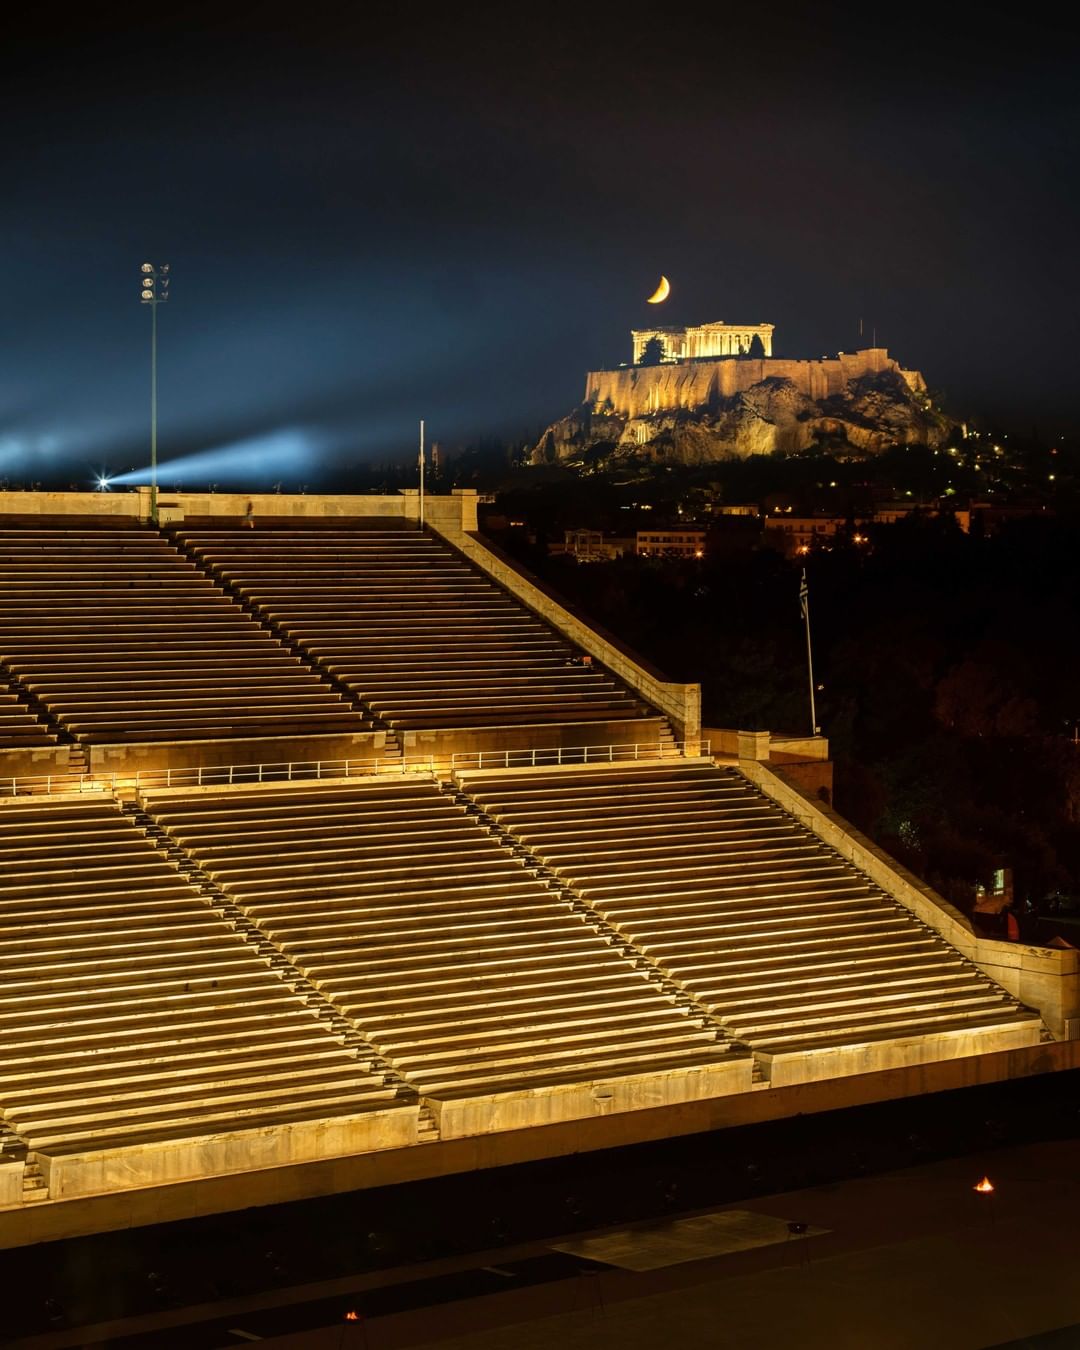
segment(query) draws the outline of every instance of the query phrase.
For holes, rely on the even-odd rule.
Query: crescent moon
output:
[[[648,298],[647,303],[654,304],[660,304],[668,298],[671,289],[670,284],[666,276],[662,276],[658,287],[653,295]]]

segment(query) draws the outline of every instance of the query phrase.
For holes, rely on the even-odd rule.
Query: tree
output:
[[[1036,730],[1038,706],[1034,699],[1027,696],[999,669],[975,656],[958,662],[939,682],[934,703],[934,714],[941,725],[966,737],[1021,737],[1032,734]]]
[[[654,366],[662,363],[665,353],[664,345],[661,339],[657,337],[652,337],[646,343],[642,351],[640,364],[644,366]]]
[[[754,334],[746,355],[753,358],[760,359],[764,358],[766,354],[760,334]]]

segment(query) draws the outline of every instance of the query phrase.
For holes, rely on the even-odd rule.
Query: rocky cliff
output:
[[[797,452],[820,446],[835,453],[874,454],[892,445],[909,443],[944,444],[953,424],[930,404],[921,375],[901,368],[880,348],[828,361],[814,362],[761,359],[738,359],[649,367],[632,367],[589,375],[585,403],[546,430],[531,454],[534,462],[638,456],[692,463],[775,452]]]

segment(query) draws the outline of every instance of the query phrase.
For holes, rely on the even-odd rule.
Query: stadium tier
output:
[[[63,731],[81,743],[168,742],[228,738],[366,733],[373,725],[352,703],[248,614],[171,542],[148,528],[57,528],[0,529],[0,661]]]
[[[601,931],[584,908],[554,891],[456,800],[429,779],[143,794],[144,806],[163,827],[430,1104],[445,1136],[595,1113],[595,1084],[617,1110],[642,1099],[654,1105],[749,1087],[752,1065],[746,1052],[735,1052],[722,1028],[611,934]]]
[[[662,720],[606,672],[588,665],[564,638],[432,534],[409,528],[362,527],[351,528],[184,530],[178,535],[186,548],[213,572],[398,731],[556,724],[626,724],[652,718],[652,740],[671,738]],[[598,744],[610,739],[599,727],[592,740]]]
[[[862,1070],[870,1061],[861,1048],[874,1045],[897,1063],[1039,1042],[1041,1022],[906,910],[751,785],[738,771],[701,761],[676,764],[461,776],[462,786],[492,818],[577,892],[591,907],[753,1048],[775,1081]]]
[[[679,753],[700,738],[700,688],[670,682],[562,607],[477,540],[474,494],[428,502],[430,531],[417,529],[415,495],[366,499],[176,494],[160,505],[176,524],[150,525],[148,494],[75,501],[86,516],[62,522],[55,494],[15,494],[0,531],[0,1245],[176,1217],[559,1155],[1077,1065],[1078,954],[992,940],[795,788],[828,767],[814,755],[790,769],[792,740],[721,728],[712,746],[728,765]]]
[[[334,1128],[369,1148],[371,1113],[398,1113],[390,1134],[401,1144],[416,1137],[417,1099],[372,1062],[371,1049],[347,1048],[328,1023],[325,1003],[291,991],[288,963],[217,910],[108,796],[87,795],[0,804],[0,1116],[33,1154],[53,1198],[109,1188],[120,1185],[227,1169],[231,1147],[235,1159],[312,1154],[304,1133]],[[251,1151],[244,1135],[273,1128],[278,1146],[265,1139]]]

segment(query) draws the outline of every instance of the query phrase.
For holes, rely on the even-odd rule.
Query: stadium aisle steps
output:
[[[28,747],[47,747],[56,744],[58,738],[54,731],[40,719],[20,690],[11,672],[0,668],[0,749],[22,749]]]

